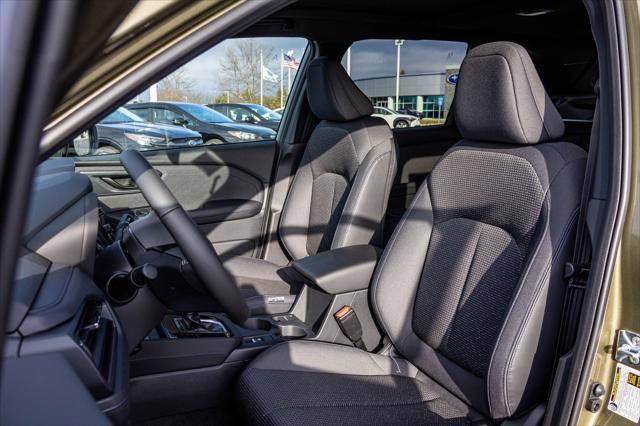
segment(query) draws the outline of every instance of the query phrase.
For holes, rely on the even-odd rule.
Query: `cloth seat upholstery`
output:
[[[393,233],[374,274],[370,294],[374,315],[404,360],[367,353],[354,348],[336,349],[318,342],[299,342],[273,347],[249,365],[240,379],[239,401],[252,422],[260,424],[301,424],[317,416],[338,424],[447,424],[497,422],[522,414],[544,400],[550,380],[564,294],[563,266],[572,253],[586,154],[579,146],[560,141],[565,125],[548,97],[525,49],[515,43],[497,42],[472,48],[461,67],[455,105],[456,120],[464,139],[451,148],[438,162]],[[274,392],[289,387],[295,390],[295,395]],[[339,407],[334,415],[328,407]]]

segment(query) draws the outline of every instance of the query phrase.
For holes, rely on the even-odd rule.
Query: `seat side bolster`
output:
[[[398,350],[402,353],[402,341],[409,335],[413,333],[412,326],[412,318],[415,298],[431,236],[433,221],[433,214],[428,184],[426,180],[417,192],[411,205],[396,228],[383,254],[372,280],[371,295],[372,306],[382,326]]]
[[[308,372],[336,374],[367,375],[398,375],[412,377],[418,376],[418,369],[407,361],[403,359],[369,353],[349,347],[326,342],[298,340],[279,344],[261,354],[252,361],[247,369],[255,369]]]
[[[392,184],[396,171],[396,163],[395,150],[391,134],[389,143],[381,143],[372,148],[367,154],[359,168],[339,221],[331,246],[332,249],[354,245],[371,243],[375,245],[376,241],[371,241],[382,225]]]
[[[560,170],[550,184],[545,202],[545,207],[548,217],[540,232],[539,242],[523,275],[493,353],[487,377],[487,392],[491,414],[494,419],[507,418],[532,407],[544,397],[549,377],[539,374],[531,375],[532,371],[551,371],[555,353],[555,343],[560,322],[565,285],[563,274],[564,263],[570,259],[572,253],[581,192],[580,190],[586,158],[581,156],[569,161]]]
[[[279,235],[284,247],[292,259],[299,259],[308,256],[307,247],[307,240],[309,224],[312,190],[313,178],[310,164],[301,165],[292,182],[290,190],[284,206],[280,223],[278,229]]]

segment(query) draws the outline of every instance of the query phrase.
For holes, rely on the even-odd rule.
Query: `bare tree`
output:
[[[218,87],[223,93],[228,91],[230,100],[234,101],[254,103],[259,101],[260,94],[260,80],[262,75],[260,67],[260,55],[262,51],[263,66],[270,67],[276,59],[273,47],[266,46],[259,43],[254,39],[246,39],[228,48],[221,60],[221,72],[218,78]],[[272,93],[273,91],[269,84],[274,84],[264,81],[264,93]]]
[[[183,101],[188,100],[194,86],[194,83],[188,76],[185,68],[180,68],[164,78],[158,83],[158,100],[169,101]]]
[[[188,75],[186,68],[181,68],[162,79],[158,84],[158,101],[173,101],[188,102],[200,104],[210,103],[212,95],[196,88],[194,81]]]

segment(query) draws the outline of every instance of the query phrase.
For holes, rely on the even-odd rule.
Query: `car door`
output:
[[[225,256],[248,256],[261,257],[263,250],[263,244],[267,239],[266,231],[270,213],[269,194],[279,151],[278,141],[272,140],[257,140],[247,142],[177,148],[161,147],[145,150],[144,154],[154,168],[213,245],[219,254]],[[150,209],[147,202],[121,165],[117,155],[87,155],[74,157],[76,169],[90,177],[99,202],[104,221],[111,229],[115,229],[119,221],[139,217],[148,213]],[[141,114],[154,122],[149,124],[175,125],[176,120],[192,119],[170,104],[148,105],[151,109]],[[172,79],[171,75],[157,83],[158,95],[166,96],[163,100],[185,102],[194,91],[162,91],[163,82]],[[209,60],[219,54],[222,62],[227,50],[234,46],[233,42],[217,46],[204,54]],[[302,38],[289,41],[278,39],[278,46],[285,42],[297,46],[301,57],[308,42]],[[277,86],[270,88],[269,101],[280,101],[280,96],[276,96]],[[266,51],[269,47],[270,39],[257,39]],[[207,102],[203,100],[193,102],[201,105]],[[132,109],[137,115],[140,109]]]
[[[235,144],[176,149],[146,151],[145,156],[161,176],[164,181],[221,255],[235,255],[258,256],[267,212],[267,196],[271,181],[271,175],[277,150],[276,142],[272,140],[241,144]],[[76,170],[90,176],[106,221],[113,229],[119,221],[126,213],[134,218],[147,214],[150,209],[147,202],[129,177],[115,155],[75,157]]]

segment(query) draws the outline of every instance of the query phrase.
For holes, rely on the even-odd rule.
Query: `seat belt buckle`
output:
[[[345,305],[334,314],[334,317],[344,335],[358,348],[367,350],[362,341],[362,327],[355,311],[349,305]]]

